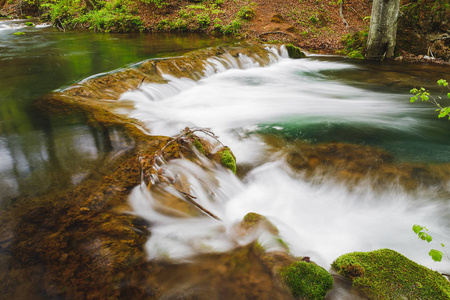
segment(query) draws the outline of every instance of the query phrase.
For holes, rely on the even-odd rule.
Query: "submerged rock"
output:
[[[389,249],[381,249],[376,251],[366,252],[356,252],[343,255],[338,258],[333,262],[332,266],[339,274],[352,281],[353,286],[359,289],[372,299],[450,299],[450,282],[443,277],[440,273],[431,270],[414,262],[397,252]]]

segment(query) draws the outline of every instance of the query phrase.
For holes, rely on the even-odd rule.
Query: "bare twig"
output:
[[[142,85],[144,81],[146,78],[146,76],[144,76],[139,84],[136,89],[139,89]]]
[[[258,37],[260,37],[264,35],[275,34],[280,34],[287,35],[292,37],[292,34],[280,31],[272,31],[268,32],[265,32],[258,35]]]
[[[205,208],[193,200],[197,198],[187,193],[178,190],[185,198],[188,202],[192,204],[208,215],[217,220],[222,221],[221,219]]]

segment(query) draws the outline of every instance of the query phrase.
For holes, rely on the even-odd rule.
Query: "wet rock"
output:
[[[272,234],[274,235],[278,235],[279,233],[278,229],[265,217],[259,214],[255,213],[248,213],[239,224],[239,229],[245,234],[249,232],[254,231],[261,229],[266,230]]]
[[[305,58],[306,56],[299,47],[297,47],[291,44],[287,44],[286,47],[287,50],[290,58],[297,59],[301,58]]]

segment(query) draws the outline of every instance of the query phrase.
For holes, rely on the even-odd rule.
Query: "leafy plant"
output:
[[[255,13],[254,9],[248,6],[245,6],[241,7],[237,14],[237,16],[241,19],[246,20],[250,20],[254,18],[255,17]]]
[[[426,241],[429,243],[433,240],[432,236],[431,236],[427,233],[428,231],[429,230],[425,227],[417,224],[412,227],[412,229],[416,235],[417,234],[419,239]],[[435,262],[439,262],[443,260],[442,259],[444,255],[450,260],[450,257],[444,252],[436,249],[432,249],[429,251],[429,255]],[[442,243],[440,243],[441,246],[444,251],[445,245]]]
[[[410,93],[415,94],[415,95],[411,97],[410,102],[412,103],[420,99],[421,101],[425,101],[426,102],[431,99],[431,102],[439,108],[435,110],[439,112],[438,118],[439,117],[440,118],[448,116],[448,117],[450,121],[450,107],[445,107],[440,104],[435,97],[431,96],[429,92],[425,88],[421,87],[420,89],[414,88],[410,90]],[[437,81],[438,85],[441,86],[450,90],[450,88],[447,81],[443,79],[441,79]],[[442,98],[443,90],[440,95],[436,98],[442,100]],[[450,98],[450,93],[447,93],[447,97]]]

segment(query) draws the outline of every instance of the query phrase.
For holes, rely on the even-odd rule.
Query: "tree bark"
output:
[[[374,0],[372,8],[371,18],[366,51],[366,59],[379,60],[393,58],[396,42],[397,25],[399,10],[400,0]]]

